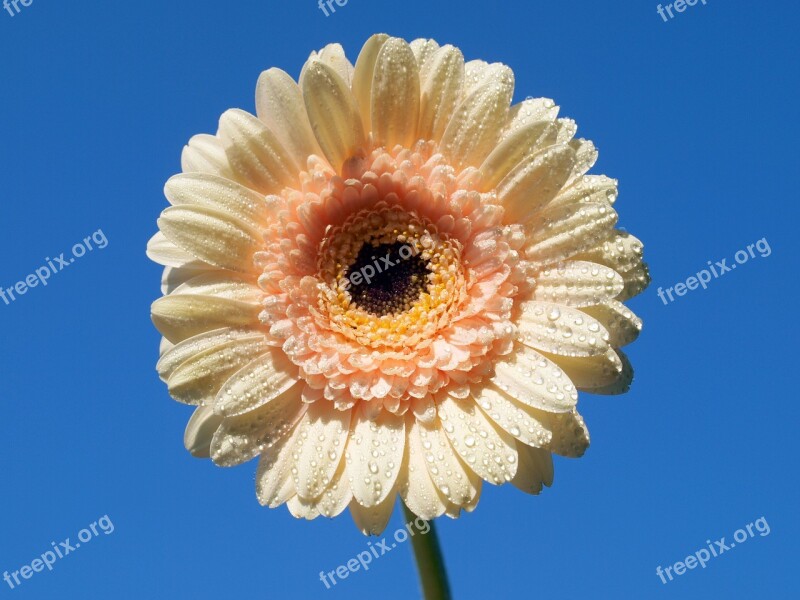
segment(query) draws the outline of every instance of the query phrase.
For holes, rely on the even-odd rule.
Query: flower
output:
[[[237,109],[222,114],[217,135],[195,135],[182,152],[183,173],[169,179],[164,190],[171,206],[163,211],[147,254],[164,268],[163,296],[152,305],[152,320],[164,337],[158,371],[175,400],[197,407],[185,432],[189,452],[226,467],[260,457],[256,480],[258,500],[271,508],[285,503],[296,518],[334,517],[348,507],[361,531],[375,535],[385,528],[398,493],[411,511],[425,520],[475,509],[483,483],[510,483],[534,495],[553,482],[552,454],[580,457],[589,445],[589,434],[576,408],[579,390],[604,395],[627,391],[633,372],[620,348],[637,338],[642,322],[622,304],[649,284],[640,241],[615,227],[616,180],[588,173],[598,155],[592,142],[575,138],[575,122],[557,117],[558,107],[549,99],[529,99],[511,106],[515,77],[506,65],[464,60],[458,48],[422,39],[411,43],[381,34],[370,37],[353,67],[337,43],[311,54],[297,82],[275,68],[262,73],[256,91],[257,117]]]

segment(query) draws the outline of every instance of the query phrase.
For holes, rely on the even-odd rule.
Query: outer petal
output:
[[[151,306],[152,320],[157,329],[170,341],[176,344],[194,336],[224,327],[231,328],[246,328],[258,326],[258,315],[261,309],[260,305],[225,298],[187,294],[175,294],[157,299]]]
[[[181,364],[195,355],[216,346],[220,346],[235,340],[250,337],[254,334],[254,330],[241,330],[225,328],[210,331],[188,339],[165,350],[161,355],[156,368],[161,379],[166,382]]]
[[[622,393],[629,388],[633,375],[630,365],[622,361],[620,350],[610,349],[606,354],[583,358],[558,357],[554,355],[549,355],[564,371],[577,388],[592,393]],[[603,389],[619,391],[613,392],[602,392]]]
[[[420,83],[416,60],[409,46],[404,40],[397,38],[390,38],[380,49],[376,62],[372,87],[371,116],[373,143],[391,148],[399,144],[409,148],[416,139],[416,127],[419,117],[420,95]]]
[[[234,178],[221,140],[217,136],[206,134],[200,134],[192,137],[182,151],[181,161],[182,171],[186,173],[191,172],[207,173],[229,178]]]
[[[426,465],[430,476],[436,486],[449,502],[458,506],[467,505],[475,496],[479,490],[474,484],[469,472],[459,460],[442,428],[441,421],[437,418],[433,423],[427,424],[418,421],[418,432]]]
[[[533,156],[555,143],[556,133],[556,127],[551,121],[541,120],[527,123],[512,131],[506,129],[501,140],[488,156],[480,168],[483,175],[481,183],[483,191],[489,191],[495,188],[521,163],[529,163]]]
[[[297,382],[297,367],[289,361],[284,352],[278,349],[270,348],[268,352],[251,362],[231,376],[217,395],[215,409],[218,414],[228,417],[238,416],[257,409],[278,397]]]
[[[295,163],[302,167],[306,165],[308,156],[314,154],[322,156],[322,152],[313,134],[305,107],[301,90],[297,83],[285,72],[275,67],[263,72],[259,78],[256,91],[256,109],[258,117],[275,135],[279,142],[293,158]]]
[[[345,161],[351,158],[363,156],[366,144],[364,132],[358,107],[346,83],[330,68],[318,60],[311,60],[307,65],[304,75],[301,79],[304,100],[313,132],[322,150],[335,170],[340,173]]]
[[[535,350],[518,345],[514,353],[495,364],[495,375],[490,379],[498,388],[517,400],[531,407],[550,412],[559,413],[570,412],[576,404],[578,396],[574,385],[560,367]]]
[[[369,38],[363,47],[356,62],[352,85],[352,92],[361,115],[363,131],[368,132],[371,128],[372,88],[376,61],[381,48],[390,37],[385,34],[375,34]]]
[[[158,221],[159,227],[169,241],[201,260],[219,268],[242,272],[254,272],[253,254],[260,249],[260,233],[244,222],[231,216],[225,212],[203,206],[175,206],[165,209]]]
[[[426,520],[430,520],[443,514],[447,506],[447,500],[437,488],[431,478],[425,460],[423,443],[420,437],[420,425],[413,417],[408,419],[407,429],[408,433],[407,447],[402,470],[403,474],[399,482],[400,486],[400,494],[404,502],[413,513]]]
[[[552,457],[550,453],[544,450],[529,447],[518,443],[517,447],[520,464],[516,475],[511,483],[523,492],[536,495],[541,492],[543,484],[549,487],[553,481],[553,472]]]
[[[349,506],[352,517],[358,528],[366,535],[378,535],[383,532],[392,514],[396,500],[397,490],[393,488],[387,497],[379,505],[367,508],[360,505],[356,500],[352,500]]]
[[[521,303],[519,319],[517,324],[521,335],[519,340],[527,346],[555,354],[567,356],[591,356],[605,353],[609,348],[609,334],[598,321],[581,311],[553,303],[537,301]]]
[[[479,166],[494,146],[506,122],[510,100],[513,94],[514,82],[513,72],[507,66],[497,64],[487,68],[488,72],[470,94],[460,103],[445,131],[440,146],[443,152],[455,167]]]
[[[614,300],[609,300],[604,304],[581,309],[597,320],[610,334],[610,344],[616,347],[624,346],[636,340],[642,328],[642,320],[639,318],[622,303]]]
[[[442,426],[454,449],[467,466],[488,482],[498,485],[511,480],[516,473],[517,463],[515,444],[512,437],[495,427],[485,416],[472,401],[460,401],[448,395],[440,400],[437,407]]]
[[[405,446],[405,426],[404,417],[382,410],[374,420],[367,419],[363,411],[357,412],[353,421],[345,455],[348,475],[351,479],[351,486],[354,498],[361,505],[368,508],[381,503],[393,488],[398,476]]]
[[[155,262],[163,266],[179,268],[186,267],[200,269],[206,268],[210,269],[214,267],[199,260],[193,255],[177,246],[166,238],[163,233],[159,231],[148,241],[146,254],[149,258]]]
[[[427,39],[420,38],[413,40],[410,44],[410,46],[420,70],[429,62],[431,58],[439,49],[438,43],[432,39]]]
[[[225,146],[225,150],[232,169],[239,179],[248,186],[264,194],[272,194],[280,191],[283,186],[294,182],[301,166],[294,162],[289,152],[284,149],[273,132],[253,115],[238,109],[231,109],[222,114],[219,124],[219,136]]]
[[[212,407],[202,406],[195,410],[187,425],[184,436],[184,443],[187,450],[194,456],[198,458],[208,458],[210,455],[210,446],[214,433],[223,419],[214,414]]]
[[[294,480],[292,476],[293,456],[299,437],[299,427],[295,427],[292,433],[281,438],[273,445],[264,450],[260,459],[256,475],[256,494],[260,503],[271,508],[275,508],[286,502],[296,494]]]
[[[610,301],[623,290],[624,284],[621,276],[611,268],[593,263],[582,261],[567,261],[548,267],[537,274],[533,298],[537,300],[547,301],[573,307],[587,307],[601,304]]]
[[[289,434],[307,408],[300,398],[301,384],[296,384],[265,405],[249,413],[236,417],[225,418],[213,438],[210,451],[212,460],[219,466],[235,466],[248,461],[257,456],[266,448],[273,446],[282,438]]]
[[[294,458],[292,473],[298,495],[305,499],[313,499],[319,497],[329,485],[342,459],[350,427],[352,412],[335,410],[328,402],[316,402],[309,405],[309,409],[298,424],[300,435]]]
[[[460,100],[464,82],[464,60],[460,50],[452,46],[448,45],[435,51],[420,67],[420,91],[421,95],[418,131],[418,137],[427,140],[440,140],[455,111],[456,106]]]

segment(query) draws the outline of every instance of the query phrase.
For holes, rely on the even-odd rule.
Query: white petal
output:
[[[293,455],[299,436],[299,430],[296,426],[292,433],[279,439],[275,444],[264,451],[260,459],[256,475],[256,495],[261,505],[275,508],[286,502],[296,494],[292,473],[293,463]]]
[[[570,146],[575,150],[576,160],[572,174],[569,179],[570,183],[575,181],[586,173],[596,163],[598,156],[598,150],[590,140],[586,140],[582,138],[570,141]]]
[[[419,38],[414,40],[410,43],[410,47],[420,70],[426,65],[431,58],[439,49],[438,43],[432,39],[427,39]]]
[[[217,136],[205,134],[200,134],[192,137],[187,145],[183,148],[181,159],[182,171],[186,173],[191,172],[207,173],[229,178],[233,176],[222,142]]]
[[[418,130],[418,138],[426,140],[440,140],[450,120],[461,97],[464,81],[464,60],[460,50],[452,46],[448,45],[435,51],[424,64],[420,66],[420,110]]]
[[[406,454],[404,458],[402,469],[403,473],[399,483],[399,489],[401,497],[408,508],[416,515],[426,520],[430,520],[443,514],[446,509],[447,501],[443,494],[436,487],[429,474],[424,455],[424,449],[419,435],[420,425],[414,418],[409,418],[407,428],[408,436]]]
[[[258,118],[273,132],[279,142],[293,158],[295,163],[302,168],[306,165],[308,157],[313,154],[321,156],[322,152],[313,134],[303,100],[302,93],[297,83],[285,72],[275,67],[263,72],[259,78],[256,91],[256,109]]]
[[[545,209],[535,215],[527,232],[529,238],[536,241],[524,251],[527,259],[545,264],[552,264],[574,256],[591,248],[601,240],[606,238],[617,220],[617,214],[611,207],[604,204],[585,204],[559,206]]]
[[[240,274],[224,271],[215,270],[203,273],[187,281],[175,290],[173,294],[187,294],[211,296],[260,305],[263,299],[263,293],[256,284]]]
[[[210,445],[214,433],[222,421],[222,418],[214,414],[211,407],[204,406],[197,408],[194,412],[187,425],[184,436],[184,443],[187,450],[194,456],[198,458],[208,458],[210,455]]]
[[[580,257],[580,259],[605,265],[622,274],[635,269],[642,264],[643,254],[643,245],[640,240],[626,232],[615,230],[605,237],[595,246],[586,250]]]
[[[213,404],[219,390],[232,374],[268,350],[265,335],[254,333],[254,335],[233,340],[198,353],[181,363],[173,372],[168,381],[169,394],[177,400],[189,404]]]
[[[382,410],[374,420],[369,420],[362,411],[355,413],[345,454],[348,475],[351,479],[351,488],[356,501],[363,506],[369,508],[382,502],[395,485],[402,462],[406,436],[404,417]]]
[[[326,401],[318,401],[311,404],[298,425],[300,436],[294,455],[293,476],[298,495],[305,499],[313,499],[319,497],[331,482],[344,453],[349,431],[352,411],[342,411],[334,409],[333,405]]]
[[[647,288],[651,281],[648,265],[644,263],[641,263],[634,268],[621,274],[625,285],[622,292],[617,296],[617,300],[621,301],[625,301],[637,295]]]
[[[333,43],[325,46],[317,55],[317,59],[334,70],[349,87],[352,83],[354,68],[347,58],[344,50],[341,44],[337,43]]]
[[[559,108],[550,98],[530,98],[512,106],[509,111],[507,126],[501,136],[501,140],[532,123],[540,121],[554,122],[558,114]]]
[[[371,119],[373,140],[376,145],[392,148],[396,145],[411,146],[416,138],[416,127],[419,116],[420,94],[420,80],[414,55],[406,42],[398,38],[391,38],[382,45],[375,64],[371,104]]]
[[[553,303],[537,301],[528,301],[521,304],[517,325],[520,333],[520,341],[527,346],[550,353],[567,356],[589,356],[605,353],[608,349],[609,334],[596,319],[579,310]]]
[[[481,81],[458,106],[444,133],[440,147],[442,151],[455,167],[479,166],[493,148],[507,120],[508,110],[514,87],[514,74],[506,65],[489,65]]]
[[[279,396],[297,382],[297,368],[286,356],[282,349],[270,348],[268,352],[251,362],[231,376],[217,395],[215,409],[217,413],[227,417],[240,415],[258,408],[266,404]]]
[[[168,295],[172,293],[179,287],[194,278],[212,271],[216,271],[216,269],[197,260],[197,266],[173,267],[167,267],[162,271],[161,286],[161,291],[163,295]],[[229,271],[225,273],[234,273]]]
[[[456,452],[468,467],[488,482],[498,485],[511,480],[516,473],[517,461],[515,443],[512,437],[505,432],[496,428],[480,410],[472,399],[460,401],[448,395],[440,399],[437,408],[442,427]]]
[[[544,450],[534,448],[518,443],[517,447],[520,464],[516,475],[511,483],[523,492],[536,495],[541,492],[543,484],[547,486],[552,485],[553,475],[552,457],[550,453]]]
[[[537,274],[533,297],[538,300],[553,302],[572,307],[586,307],[600,304],[611,300],[621,292],[624,286],[622,278],[617,272],[610,268],[597,264],[584,261],[566,261],[555,265],[547,267]]]
[[[575,410],[565,413],[552,413],[533,408],[515,400],[506,394],[491,387],[473,389],[473,396],[480,407],[493,422],[525,445],[539,448],[562,455],[572,457],[582,456],[589,444],[589,435],[582,418]]]
[[[330,163],[337,172],[341,172],[344,163],[351,158],[363,156],[366,143],[360,113],[348,86],[332,69],[318,60],[312,60],[308,64],[301,82],[304,100],[314,134],[322,150]]]
[[[176,175],[169,179],[164,188],[165,195],[171,204],[176,206],[183,205],[204,206],[227,213],[254,228],[261,226],[265,223],[268,217],[268,210],[264,196],[228,179],[214,175],[198,173]]]
[[[332,479],[331,483],[326,489],[317,499],[310,501],[304,500],[298,496],[302,502],[311,502],[319,513],[323,516],[330,518],[336,517],[340,514],[349,506],[353,499],[353,495],[347,479],[348,477],[345,461],[341,461],[337,470]]]
[[[563,189],[550,204],[550,206],[583,202],[589,202],[614,204],[618,196],[618,184],[617,180],[601,175],[588,175],[580,177],[569,183]]]
[[[552,122],[544,120],[529,122],[515,130],[505,130],[502,139],[489,155],[480,168],[483,175],[481,182],[483,191],[489,191],[497,187],[499,183],[508,176],[517,165],[530,162],[534,156],[555,143],[556,129]]]
[[[377,535],[381,534],[387,525],[393,511],[396,500],[397,493],[397,489],[392,489],[386,499],[379,505],[367,508],[362,506],[354,499],[349,504],[351,515],[357,527],[366,535]]]
[[[308,407],[300,399],[301,384],[296,384],[265,405],[256,410],[237,417],[224,418],[211,443],[211,459],[219,466],[235,466],[253,459],[265,449],[273,446],[282,438],[288,435]]]
[[[185,267],[201,269],[202,268],[213,268],[209,265],[199,260],[193,255],[177,246],[166,238],[163,233],[159,231],[148,241],[146,254],[149,258],[155,262],[164,266],[180,268]]]
[[[562,144],[549,147],[522,161],[500,182],[497,188],[498,199],[506,209],[507,218],[513,221],[526,221],[556,196],[567,180],[575,162],[575,151],[566,144]]]
[[[320,514],[314,501],[305,501],[299,496],[295,495],[287,501],[287,508],[294,517],[299,519],[312,520],[320,516]]]
[[[165,209],[158,221],[159,228],[169,241],[201,260],[219,268],[242,272],[254,272],[253,257],[255,252],[261,250],[261,236],[257,230],[224,212],[206,207],[196,206],[176,206]]]
[[[188,339],[176,345],[172,346],[162,353],[156,368],[162,381],[166,382],[181,364],[195,355],[211,348],[222,345],[234,340],[251,337],[255,332],[251,330],[239,330],[224,328],[211,331]]]
[[[352,85],[352,92],[359,110],[362,122],[363,131],[368,132],[371,128],[371,115],[372,89],[376,60],[383,45],[390,37],[385,34],[376,34],[371,36],[363,46],[356,62]]]
[[[495,375],[490,379],[498,388],[522,403],[545,411],[559,413],[572,411],[577,402],[578,395],[574,385],[560,367],[534,350],[517,344],[515,351],[509,356],[504,358],[495,365]]]
[[[622,393],[628,389],[632,380],[632,370],[621,360],[622,353],[618,350],[610,349],[606,354],[582,358],[559,357],[554,355],[550,356],[563,370],[578,389],[595,393]],[[603,389],[618,389],[618,392],[602,392]]]
[[[151,318],[157,329],[170,341],[176,344],[194,336],[224,327],[233,328],[245,328],[258,326],[258,315],[262,309],[260,305],[230,299],[188,294],[174,294],[157,299],[151,306]]]
[[[629,344],[636,340],[642,328],[642,320],[639,318],[622,303],[614,300],[609,300],[604,304],[585,308],[581,310],[594,318],[609,332],[611,346],[620,347]]]
[[[218,135],[223,142],[230,165],[237,178],[248,186],[264,194],[278,193],[283,186],[297,181],[297,176],[300,167],[306,165],[298,165],[281,145],[274,133],[256,117],[242,110],[232,109],[225,112],[220,118]]]
[[[438,418],[433,423],[429,424],[418,422],[418,433],[421,444],[421,451],[425,459],[425,464],[431,479],[442,494],[454,505],[461,506],[468,504],[478,492],[470,476],[470,472],[465,468],[458,458],[447,437]]]

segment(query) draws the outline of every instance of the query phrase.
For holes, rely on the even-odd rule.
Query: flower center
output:
[[[396,315],[408,311],[427,289],[429,268],[427,261],[420,257],[414,247],[400,242],[374,244],[368,243],[363,244],[353,264],[347,269],[346,276],[350,283],[349,291],[353,300],[358,307],[374,315]]]

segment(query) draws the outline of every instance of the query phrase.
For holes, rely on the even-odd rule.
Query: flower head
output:
[[[579,389],[603,395],[627,391],[633,372],[619,348],[637,338],[642,322],[621,303],[644,289],[649,281],[639,240],[615,228],[616,180],[587,173],[598,156],[592,142],[575,138],[575,122],[557,118],[558,109],[550,99],[529,99],[512,106],[514,75],[506,65],[464,60],[458,48],[377,35],[367,41],[354,68],[336,44],[310,56],[297,83],[285,72],[273,68],[260,75],[256,95],[257,117],[237,109],[222,114],[217,135],[195,135],[183,151],[183,173],[170,179],[164,190],[171,206],[163,212],[147,253],[164,267],[163,296],[152,305],[152,319],[164,338],[158,370],[174,399],[197,407],[184,436],[189,451],[227,467],[259,457],[256,494],[263,505],[286,505],[296,517],[335,516],[348,507],[366,534],[384,529],[398,493],[412,512],[426,519],[473,510],[484,483],[510,483],[533,494],[553,481],[552,454],[582,456],[590,438],[576,407]]]

